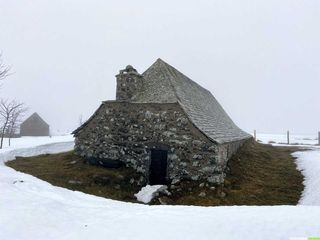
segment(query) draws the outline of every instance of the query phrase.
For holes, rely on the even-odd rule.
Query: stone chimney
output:
[[[136,94],[141,90],[142,86],[142,75],[138,73],[136,69],[135,69],[130,65],[128,65],[124,70],[120,70],[119,74],[117,76],[116,74],[117,83],[116,100],[119,101],[131,101]]]

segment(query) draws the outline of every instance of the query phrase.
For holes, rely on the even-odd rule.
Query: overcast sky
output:
[[[6,98],[14,98],[25,103],[30,109],[29,113],[38,112],[50,125],[54,132],[64,132],[71,131],[78,126],[79,115],[88,118],[103,100],[115,99],[115,75],[128,64],[132,65],[140,72],[146,70],[157,58],[161,58],[204,87],[210,90],[238,126],[251,133],[256,128],[258,132],[281,133],[288,129],[296,133],[316,133],[320,128],[320,0],[259,0],[183,1],[163,0],[159,1],[141,0],[130,1],[80,0],[0,0],[0,47],[5,63],[12,66],[14,74],[7,79],[0,91],[0,96]]]

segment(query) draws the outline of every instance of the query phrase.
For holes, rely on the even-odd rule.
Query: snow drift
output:
[[[96,240],[103,239],[123,240],[130,239],[149,240],[151,235],[154,240],[172,239],[176,240],[227,239],[262,239],[281,239],[286,240],[292,237],[301,237],[320,236],[320,226],[318,221],[320,214],[320,206],[262,206],[205,207],[183,206],[149,206],[115,201],[102,198],[53,186],[48,183],[26,174],[18,172],[0,163],[0,239],[31,240],[53,239],[76,240],[92,239]],[[319,205],[320,199],[314,192],[319,190],[318,185],[314,184],[319,178],[315,172],[320,167],[320,162],[317,158],[319,150],[297,153],[298,161],[306,177],[306,188],[301,203]],[[15,154],[27,156],[68,150],[72,149],[72,142],[67,142],[14,150],[0,153],[1,162],[12,159]]]

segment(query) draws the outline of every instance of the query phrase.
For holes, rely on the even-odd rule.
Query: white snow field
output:
[[[304,183],[305,187],[300,200],[299,204],[306,205],[316,205],[320,206],[320,149],[317,150],[296,152],[292,155],[297,158],[296,163],[297,161],[298,168],[304,176]],[[319,218],[320,220],[320,215]]]
[[[3,149],[0,149],[0,153],[5,152],[12,149],[25,148],[53,143],[62,142],[72,142],[73,140],[73,136],[71,135],[65,135],[61,136],[57,136],[47,137],[49,136],[41,137],[30,137],[12,138],[11,141],[11,145],[9,148],[8,143],[8,139],[4,137],[4,144]]]
[[[21,155],[27,156],[65,151],[72,149],[73,141],[66,142],[62,138],[60,144],[58,138],[56,143],[39,146],[30,143],[23,145],[24,149],[9,149],[0,151],[0,240],[54,240],[83,240],[87,239],[98,240],[153,239],[180,240],[201,240],[205,239],[212,240],[237,239],[252,240],[277,239],[284,240],[297,238],[302,239],[313,236],[320,236],[320,212],[319,183],[319,178],[320,158],[320,149],[314,148],[310,151],[297,153],[299,168],[304,171],[306,188],[301,203],[307,205],[289,206],[243,206],[221,207],[169,206],[152,206],[120,202],[102,198],[53,186],[46,182],[27,174],[22,173],[5,166],[2,162],[14,159],[14,156]]]
[[[290,134],[290,144],[292,145],[305,146],[314,145],[318,144],[318,138],[316,134],[314,135],[304,135]],[[277,144],[286,145],[287,143],[287,137],[286,133],[282,134],[269,134],[257,133],[257,140],[259,140],[263,143],[269,143],[269,141],[272,141],[276,143],[273,145],[279,145]]]

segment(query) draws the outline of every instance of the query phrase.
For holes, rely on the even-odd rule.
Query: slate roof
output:
[[[155,103],[169,103],[178,102],[196,127],[208,137],[212,140],[220,144],[249,138],[252,136],[237,127],[218,102],[210,92],[193,81],[173,67],[166,63],[159,58],[154,64],[143,73],[143,88],[140,93],[136,95],[132,102],[142,103],[146,103],[150,102]]]
[[[36,113],[34,113],[23,122],[22,121],[21,126],[32,123],[41,124],[48,127],[50,126],[39,116],[39,114],[35,112]]]

